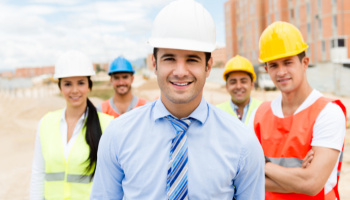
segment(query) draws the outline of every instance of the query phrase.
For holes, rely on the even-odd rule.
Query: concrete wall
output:
[[[328,92],[333,93],[337,95],[344,96],[350,96],[350,68],[346,67],[345,68],[342,64],[328,63],[317,64],[315,67],[308,68],[307,73],[308,80],[311,86],[316,89],[322,92]]]
[[[337,68],[335,78],[335,93],[336,95],[345,96],[350,96],[350,68],[341,66],[338,65]]]

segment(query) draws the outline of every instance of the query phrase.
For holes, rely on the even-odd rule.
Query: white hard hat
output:
[[[54,78],[74,77],[75,76],[90,76],[95,75],[95,72],[93,68],[93,65],[89,58],[84,54],[78,51],[74,50],[70,50],[61,55],[57,61],[55,67],[55,71]]]
[[[148,42],[150,45],[156,48],[163,48],[187,50],[206,52],[211,52],[215,50],[216,46],[216,29],[214,21],[209,12],[200,4],[192,0],[178,0],[172,2],[160,11],[155,20],[153,26],[152,35]]]

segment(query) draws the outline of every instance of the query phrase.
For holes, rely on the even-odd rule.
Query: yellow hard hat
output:
[[[262,34],[260,38],[260,42],[259,47],[260,51],[259,60],[260,62],[265,63],[269,61],[291,56],[297,55],[307,49],[308,45],[305,43],[301,33],[294,25],[284,22],[275,22],[267,27]]]
[[[226,63],[225,70],[223,74],[223,78],[226,82],[226,75],[232,72],[236,72],[241,71],[251,74],[253,80],[251,81],[255,81],[256,79],[256,75],[254,71],[254,68],[250,61],[247,59],[238,55],[236,55],[236,56],[232,58]]]

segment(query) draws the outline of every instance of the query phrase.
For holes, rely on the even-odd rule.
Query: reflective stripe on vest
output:
[[[48,181],[63,181],[65,178],[65,172],[60,172],[56,173],[46,173],[45,176],[45,180]]]
[[[252,102],[250,102],[250,103],[247,115],[244,123],[247,125],[249,121],[249,119],[253,111],[261,105],[262,101],[258,100],[254,98],[252,98]],[[231,100],[230,100],[218,105],[217,106],[217,107],[226,112],[238,118],[235,112],[233,111],[231,106],[230,103]]]
[[[110,104],[110,100],[109,99],[104,101],[101,104],[101,108],[103,113],[107,114],[114,117],[115,118],[119,117],[120,115],[120,114],[116,112]],[[146,99],[138,98],[138,102],[137,103],[133,109],[137,107],[139,107],[144,105],[148,102],[147,101]]]
[[[334,101],[323,97],[321,97],[312,105],[298,113],[292,116],[284,118],[280,118],[274,115],[271,108],[271,102],[265,102],[257,110],[254,120],[254,129],[264,151],[265,156],[270,159],[273,163],[286,167],[300,167],[303,159],[311,148],[312,137],[313,133],[313,127],[319,114],[328,103],[332,102],[340,106],[342,109],[346,119],[346,111],[344,105],[338,100]],[[326,194],[323,188],[320,193],[315,196],[310,196],[302,194],[298,194],[294,193],[286,194],[270,192],[265,192],[265,200],[276,200],[280,199],[291,200],[297,199],[306,200],[318,199],[316,200],[335,200],[336,197],[339,200],[338,186],[339,176],[337,178],[337,183],[331,191]],[[340,174],[342,155],[341,153],[338,165],[338,175]]]
[[[45,187],[44,196],[46,200],[59,199],[89,199],[92,185],[91,174],[94,168],[90,172],[85,172],[89,162],[86,162],[89,156],[90,150],[85,139],[85,126],[79,134],[71,150],[67,162],[65,159],[60,130],[60,121],[63,110],[58,110],[60,111],[51,112],[44,116],[41,123],[40,132],[40,137],[43,155],[45,162]],[[101,128],[103,131],[114,117],[101,113],[98,113]]]
[[[67,177],[67,182],[76,183],[83,183],[87,184],[93,181],[92,176],[93,175],[78,175],[68,174]]]
[[[67,182],[78,183],[88,183],[92,182],[91,175],[81,175],[67,174]],[[60,172],[58,173],[46,173],[45,176],[45,181],[61,181],[65,180],[65,172]]]
[[[303,159],[293,158],[275,158],[267,157],[272,163],[285,167],[291,168],[294,167],[301,167],[302,165],[302,163]]]

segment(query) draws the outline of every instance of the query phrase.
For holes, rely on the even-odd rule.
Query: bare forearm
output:
[[[306,175],[305,173],[305,169],[299,168],[285,168],[275,164],[271,163],[267,163],[265,169],[265,173],[269,178],[288,191],[296,193],[309,194],[309,188],[308,188],[304,186],[309,184],[302,184],[305,183],[308,179],[307,173]]]
[[[266,175],[265,178],[265,190],[270,192],[283,193],[292,193],[288,191],[282,187],[274,181],[268,177]]]

